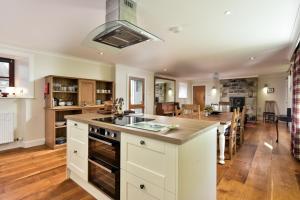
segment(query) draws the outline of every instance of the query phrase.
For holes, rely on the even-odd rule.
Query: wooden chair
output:
[[[266,122],[275,122],[275,113],[276,105],[276,101],[265,101],[265,109],[263,113],[263,121]]]
[[[200,119],[201,112],[200,111],[200,105],[190,104],[182,104],[182,106],[181,113],[182,117],[194,119]]]
[[[224,112],[230,112],[230,102],[219,102],[219,111]]]
[[[229,129],[228,134],[225,135],[225,138],[228,144],[229,158],[231,160],[236,152],[237,145],[236,142],[237,141],[236,138],[238,122],[238,112],[235,108],[234,111],[232,115],[231,125]]]
[[[242,112],[241,112],[239,120],[238,130],[237,134],[237,138],[239,142],[239,145],[242,145],[244,142],[244,138],[245,122],[246,106],[243,106]]]

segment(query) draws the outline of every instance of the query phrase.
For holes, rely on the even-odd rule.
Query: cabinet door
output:
[[[131,174],[131,173],[127,172],[123,169],[121,172],[121,200],[176,200],[175,195],[172,194],[159,187]]]
[[[139,177],[172,193],[176,193],[176,183],[177,149],[176,145],[169,144],[164,142],[147,138],[124,133],[122,133],[121,140],[121,168]]]
[[[67,128],[67,165],[70,170],[85,180],[87,180],[88,170],[88,125],[86,124],[70,121],[68,121]]]
[[[79,105],[95,105],[96,97],[95,98],[96,92],[96,81],[90,80],[84,80],[80,79],[79,82]]]

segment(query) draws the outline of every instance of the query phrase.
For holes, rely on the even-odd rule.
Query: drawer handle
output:
[[[143,140],[141,140],[140,143],[141,145],[145,145],[145,141]]]
[[[74,150],[73,153],[76,154],[77,154],[77,150]]]
[[[145,185],[144,184],[140,184],[140,189],[143,189],[141,190],[145,189]]]

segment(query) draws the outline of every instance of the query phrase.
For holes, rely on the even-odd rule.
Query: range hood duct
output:
[[[94,42],[100,43],[121,49],[123,48],[149,40],[161,41],[161,39],[154,35],[150,33],[135,25],[137,21],[136,14],[137,3],[132,0],[106,0],[106,23],[98,27],[93,31],[89,34],[88,39],[89,38]]]

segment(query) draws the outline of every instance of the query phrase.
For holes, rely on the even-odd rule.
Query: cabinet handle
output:
[[[140,184],[140,189],[145,189],[145,185],[144,184]]]
[[[77,154],[77,150],[74,150],[73,153],[76,154]]]
[[[74,125],[74,126],[78,126],[76,122]]]
[[[140,143],[141,145],[145,145],[145,141],[143,140],[141,140]]]

